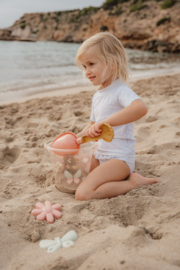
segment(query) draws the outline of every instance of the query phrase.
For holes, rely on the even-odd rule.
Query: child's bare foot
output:
[[[136,173],[132,173],[129,178],[128,180],[129,180],[136,186],[134,187],[138,187],[144,185],[148,185],[153,184],[158,182],[159,181],[155,178],[146,178]]]

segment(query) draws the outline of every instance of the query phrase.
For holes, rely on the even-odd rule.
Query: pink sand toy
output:
[[[55,178],[55,184],[58,189],[63,192],[71,193],[75,193],[76,190],[79,185],[84,179],[90,171],[91,162],[92,154],[96,147],[93,141],[98,141],[96,140],[102,139],[108,142],[112,141],[114,137],[114,130],[110,125],[106,124],[101,125],[102,132],[100,136],[92,138],[85,136],[81,138],[82,145],[78,145],[76,141],[77,140],[77,136],[71,132],[67,132],[57,137],[52,143],[46,144],[43,146],[50,152]]]
[[[77,137],[74,133],[70,132],[66,132],[66,133],[60,135],[56,138],[55,139],[52,144],[52,147],[56,149],[62,149],[71,150],[73,150],[68,152],[68,153],[69,155],[73,155],[77,154],[80,148],[80,144],[79,146],[76,142]],[[65,156],[67,153],[67,152],[61,151],[54,151],[54,153],[61,156]],[[78,151],[73,151],[76,150]]]
[[[36,216],[36,219],[40,221],[46,220],[48,223],[52,223],[54,222],[54,218],[58,219],[62,217],[62,213],[60,212],[61,208],[61,206],[62,205],[58,204],[51,205],[51,203],[50,201],[46,201],[44,206],[42,203],[36,203],[36,207],[35,209],[31,211],[31,215]]]

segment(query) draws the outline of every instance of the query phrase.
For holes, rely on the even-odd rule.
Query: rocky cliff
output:
[[[146,50],[162,52],[167,52],[180,53],[180,0],[149,1],[137,0],[108,0],[99,8],[92,7],[81,9],[55,12],[26,14],[15,22],[13,26],[5,29],[0,29],[0,40],[37,41],[35,40],[46,41],[73,42],[81,42],[93,35],[101,31],[108,31],[116,36],[121,40],[125,47]]]

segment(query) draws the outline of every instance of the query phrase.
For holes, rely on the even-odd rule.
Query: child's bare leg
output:
[[[115,159],[111,159],[113,160],[108,161],[97,167],[92,171],[90,173],[79,186],[76,191],[75,198],[79,200],[85,200],[101,198],[102,199],[115,197],[119,195],[122,195],[135,188],[142,185],[152,184],[157,182],[157,180],[148,178],[146,180],[143,176],[140,181],[139,178],[132,175],[132,177],[130,176],[129,180],[123,181],[122,180],[126,179],[130,173],[129,166],[125,162]]]
[[[109,182],[102,185],[98,188],[97,187],[96,192],[100,191],[99,192],[104,194],[104,197],[100,197],[103,198],[108,198],[115,197],[117,196],[126,194],[128,192],[133,189],[143,185],[148,185],[153,184],[158,182],[158,180],[154,178],[146,178],[138,174],[134,173],[130,175],[129,179],[125,181]],[[114,192],[110,193],[110,189],[114,189]]]

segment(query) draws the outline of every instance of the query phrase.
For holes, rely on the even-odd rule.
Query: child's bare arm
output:
[[[129,106],[118,112],[112,115],[101,122],[98,122],[91,126],[87,131],[87,135],[90,137],[94,137],[98,136],[96,132],[100,132],[100,127],[102,123],[106,123],[111,125],[112,126],[117,126],[127,124],[135,121],[139,119],[144,116],[147,112],[148,111],[147,107],[143,101],[139,99],[134,101],[129,105]]]
[[[77,138],[78,138],[82,137],[86,135],[86,132],[91,126],[92,125],[96,123],[92,121],[89,122],[91,123],[87,125],[80,133],[76,134]]]
[[[139,99],[134,101],[129,105],[129,106],[120,111],[116,113],[104,120],[104,122],[109,124],[112,126],[117,126],[127,124],[136,121],[146,115],[148,111],[147,107],[143,101]]]

